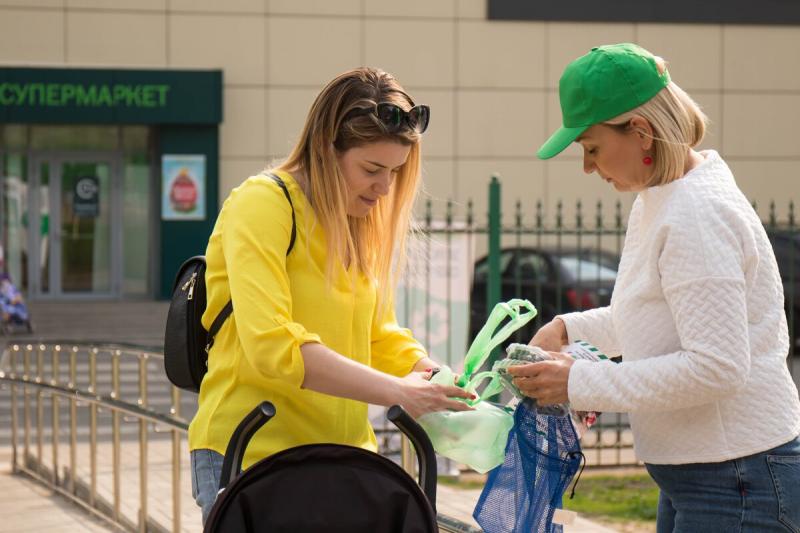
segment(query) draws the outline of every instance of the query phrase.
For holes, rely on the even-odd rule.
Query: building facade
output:
[[[363,64],[392,71],[418,101],[432,106],[432,122],[424,140],[424,189],[439,213],[450,198],[459,213],[471,198],[479,215],[486,210],[486,186],[493,172],[501,177],[506,216],[520,199],[531,211],[539,199],[551,215],[554,202],[563,199],[567,216],[578,198],[589,204],[620,198],[600,178],[584,175],[577,146],[553,161],[537,161],[534,151],[560,123],[557,88],[563,66],[595,45],[626,41],[636,42],[667,59],[673,80],[694,96],[712,120],[703,148],[716,148],[729,162],[745,194],[762,204],[774,199],[783,207],[800,192],[795,177],[800,148],[792,133],[800,118],[800,33],[792,12],[766,6],[776,17],[767,20],[746,12],[738,0],[706,10],[677,9],[681,16],[656,10],[599,14],[572,2],[575,13],[530,11],[496,0],[0,0],[0,176],[2,180],[2,245],[6,269],[32,299],[164,297],[181,258],[202,253],[220,203],[237,184],[288,152],[301,128],[309,105],[324,83],[342,71]],[[633,197],[623,196],[626,209]]]

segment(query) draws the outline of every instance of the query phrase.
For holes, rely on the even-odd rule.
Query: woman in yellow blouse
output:
[[[287,256],[293,226],[292,209],[279,185],[266,175],[252,176],[230,193],[218,217],[206,251],[208,304],[202,321],[206,329],[230,299],[235,311],[222,327],[208,356],[208,371],[201,385],[198,411],[189,428],[193,493],[205,520],[216,497],[224,451],[235,426],[258,402],[267,399],[275,405],[277,415],[250,441],[244,467],[284,449],[310,443],[333,442],[376,450],[377,442],[367,417],[367,404],[401,404],[413,417],[441,409],[465,410],[467,405],[452,398],[468,396],[461,388],[432,385],[427,379],[435,364],[408,330],[399,327],[394,314],[392,293],[399,265],[403,263],[404,246],[420,175],[420,137],[428,125],[429,108],[416,104],[390,74],[369,67],[341,74],[324,88],[312,105],[299,141],[286,161],[271,171],[286,184],[295,210],[296,241]]]

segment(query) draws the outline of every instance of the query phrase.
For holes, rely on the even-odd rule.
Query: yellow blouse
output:
[[[208,358],[208,371],[201,384],[198,410],[189,427],[189,449],[211,449],[223,454],[238,422],[263,399],[274,403],[277,415],[256,434],[247,449],[245,467],[276,452],[299,445],[322,442],[341,443],[376,451],[377,441],[367,418],[367,404],[300,388],[304,380],[304,363],[299,347],[306,342],[320,342],[348,358],[396,376],[406,376],[426,353],[408,330],[398,327],[392,305],[382,317],[376,316],[376,286],[361,274],[353,283],[342,267],[330,287],[326,286],[326,238],[319,224],[307,224],[314,213],[297,183],[287,172],[279,172],[291,195],[296,215],[296,243],[287,257],[292,222],[290,205],[279,186],[269,176],[252,176],[228,196],[216,221],[206,252],[207,308],[202,321],[207,329],[230,298],[235,310],[219,331]]]

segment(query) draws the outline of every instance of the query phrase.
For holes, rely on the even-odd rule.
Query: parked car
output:
[[[529,299],[537,308],[540,314],[513,339],[519,342],[527,342],[539,326],[550,320],[559,313],[588,309],[609,304],[619,264],[619,255],[604,251],[589,249],[562,249],[522,247],[502,249],[500,258],[501,284],[501,300],[506,300],[517,297]],[[785,309],[793,353],[800,356],[800,230],[770,229],[767,233],[774,251],[783,285]],[[487,319],[486,300],[488,269],[488,257],[483,257],[476,262],[471,292],[470,341],[474,338]]]
[[[524,298],[530,300],[538,310],[538,317],[513,336],[516,342],[527,342],[539,326],[561,313],[609,305],[619,265],[619,256],[606,251],[590,249],[565,249],[521,247],[501,249],[500,258],[501,286],[501,300],[506,301],[513,298]],[[488,318],[486,306],[488,270],[488,256],[476,261],[471,292],[470,340],[475,337]]]
[[[784,295],[784,305],[794,354],[800,354],[800,283],[800,236],[800,232],[796,230],[792,231],[786,230],[768,229],[767,234],[773,247],[783,285]]]

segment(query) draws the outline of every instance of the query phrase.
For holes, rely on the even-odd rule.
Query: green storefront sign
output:
[[[67,107],[73,105],[80,107],[113,107],[120,106],[142,108],[167,107],[167,94],[170,89],[170,85],[142,84],[138,85],[118,84],[94,84],[90,85],[50,83],[1,83],[0,88],[0,104],[7,106],[32,106]]]
[[[0,67],[0,124],[134,124],[152,126],[157,140],[154,155],[156,164],[160,163],[162,154],[178,154],[204,157],[206,188],[204,213],[216,213],[218,205],[219,159],[219,125],[222,121],[222,70],[166,70],[35,68]],[[173,277],[179,266],[188,257],[204,252],[216,216],[208,216],[201,220],[160,220],[160,213],[152,213],[158,221],[159,265],[156,277],[157,294],[165,298],[170,294]],[[84,181],[82,188],[75,191],[80,216],[95,217],[99,207],[91,196],[92,182]]]
[[[217,71],[130,70],[18,68],[0,68],[0,122],[49,123],[219,124],[222,118],[222,72]]]

